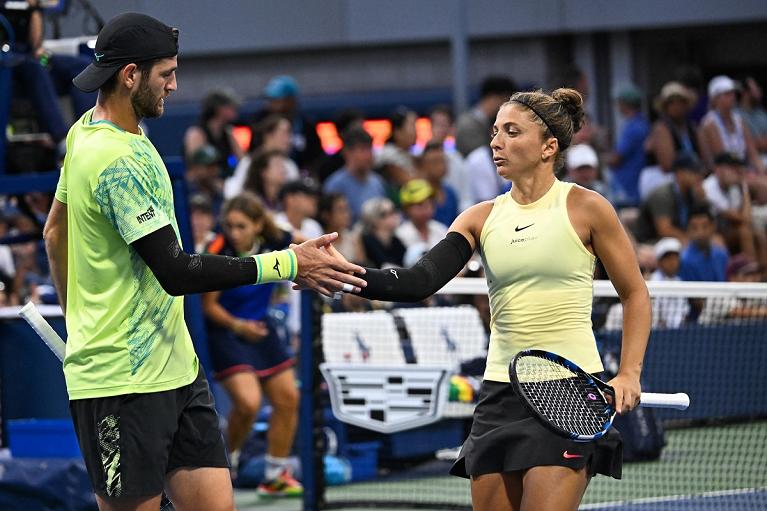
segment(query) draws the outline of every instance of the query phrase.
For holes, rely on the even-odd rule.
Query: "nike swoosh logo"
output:
[[[528,228],[535,224],[533,223],[523,227],[518,227],[520,226],[515,227],[515,232],[518,232]]]
[[[566,449],[563,453],[563,457],[566,459],[582,458],[583,456],[584,455],[572,454],[568,453],[568,452]]]

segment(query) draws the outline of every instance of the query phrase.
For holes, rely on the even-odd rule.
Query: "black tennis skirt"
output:
[[[562,466],[580,470],[586,465],[589,475],[602,474],[620,479],[622,468],[622,440],[616,428],[611,428],[606,435],[595,441],[585,442],[576,442],[558,435],[547,428],[527,410],[511,384],[484,380],[481,387],[470,434],[463,445],[458,458],[450,470],[450,474],[466,478],[486,474],[516,471],[538,466]]]

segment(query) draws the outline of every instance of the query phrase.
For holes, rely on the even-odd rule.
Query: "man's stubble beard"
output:
[[[158,106],[161,98],[153,94],[146,81],[142,79],[135,95],[131,96],[131,103],[135,114],[138,120],[145,118],[153,118],[160,117],[163,112]]]

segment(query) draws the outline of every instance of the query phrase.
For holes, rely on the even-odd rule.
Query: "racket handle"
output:
[[[19,315],[29,323],[29,324],[56,356],[59,360],[63,361],[66,350],[66,344],[50,325],[42,316],[32,302],[28,302],[19,312]]]
[[[643,392],[641,395],[640,405],[644,407],[665,408],[684,410],[688,408],[690,404],[690,399],[688,395],[684,393],[667,394],[661,393],[647,393]]]

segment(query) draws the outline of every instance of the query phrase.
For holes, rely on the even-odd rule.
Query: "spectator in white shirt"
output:
[[[707,200],[713,208],[717,217],[717,229],[726,242],[731,253],[744,253],[753,259],[757,259],[758,252],[764,252],[765,234],[761,229],[755,229],[752,220],[752,214],[750,196],[746,180],[746,162],[733,153],[725,152],[715,155],[714,160],[714,172],[703,181],[702,185]],[[760,259],[764,259],[763,253]]]
[[[466,169],[470,180],[473,199],[474,204],[487,200],[494,199],[503,192],[506,184],[502,178],[498,175],[489,144],[474,149],[467,157],[465,163]]]
[[[682,325],[690,312],[690,305],[686,298],[670,296],[658,296],[653,301],[653,327],[666,328],[678,328]],[[679,281],[679,253],[682,249],[682,244],[677,238],[663,238],[655,244],[655,257],[658,263],[658,268],[649,278],[653,281]]]

